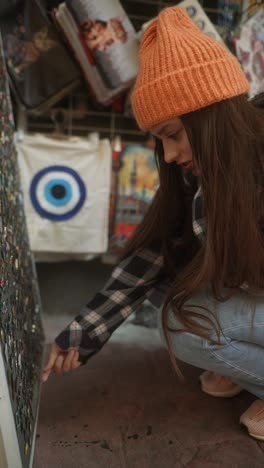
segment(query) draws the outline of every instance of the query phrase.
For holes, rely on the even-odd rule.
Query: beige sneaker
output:
[[[254,438],[259,440],[264,441],[264,400],[256,400],[242,415],[240,418],[240,424],[246,427],[250,436]]]
[[[242,390],[238,385],[234,383],[228,378],[215,373],[210,371],[205,371],[200,375],[201,387],[203,392],[212,396],[226,398],[233,397],[239,394]]]

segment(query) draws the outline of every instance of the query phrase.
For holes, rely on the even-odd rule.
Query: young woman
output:
[[[176,358],[206,370],[201,376],[202,391],[217,397],[231,397],[246,389],[258,398],[241,417],[241,422],[256,439],[264,439],[264,254],[263,233],[264,113],[247,100],[248,83],[237,61],[224,46],[205,35],[193,24],[184,10],[178,7],[171,7],[163,10],[145,32],[140,49],[140,68],[132,99],[134,114],[141,128],[150,130],[156,139],[156,152],[161,183],[147,215],[128,245],[124,257],[105,286],[58,337],[52,347],[43,378],[45,382],[52,370],[58,373],[76,368],[99,350],[115,330],[146,297],[159,307],[162,303],[160,329],[176,371],[181,376]]]

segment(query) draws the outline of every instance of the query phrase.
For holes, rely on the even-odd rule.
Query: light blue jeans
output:
[[[249,302],[247,293],[243,291],[239,292],[233,297],[224,302],[215,301],[210,290],[205,290],[186,303],[190,309],[211,317],[206,311],[198,309],[192,309],[191,304],[200,305],[210,310],[217,317],[222,329],[219,344],[213,344],[208,340],[188,332],[177,331],[168,333],[171,347],[177,359],[203,369],[212,371],[228,377],[242,388],[250,392],[259,398],[264,399],[264,295],[254,296],[255,306],[255,311],[252,311],[252,306]],[[170,309],[167,324],[174,329],[182,328],[181,324],[176,320]],[[161,326],[161,320],[159,326],[162,338],[164,342],[164,333]],[[212,329],[211,336],[217,339]]]

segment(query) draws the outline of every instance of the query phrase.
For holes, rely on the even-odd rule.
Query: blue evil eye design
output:
[[[84,182],[76,171],[71,168],[66,166],[54,165],[40,170],[34,177],[31,183],[30,190],[30,196],[33,207],[40,216],[53,221],[58,222],[68,220],[74,217],[81,209],[87,196],[87,191]]]
[[[189,6],[191,7],[187,7],[186,10],[190,17],[194,17],[197,13],[197,9],[195,7]]]

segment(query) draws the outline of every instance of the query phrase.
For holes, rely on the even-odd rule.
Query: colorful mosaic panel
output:
[[[21,194],[16,152],[13,140],[14,136],[14,125],[3,54],[1,38],[0,39],[0,233],[1,237],[0,268],[0,298],[1,302],[0,321],[0,342],[5,368],[5,376],[0,375],[7,380],[23,467],[29,467],[35,430],[37,416],[43,345],[43,333],[40,315],[40,302],[35,269],[29,246]]]

